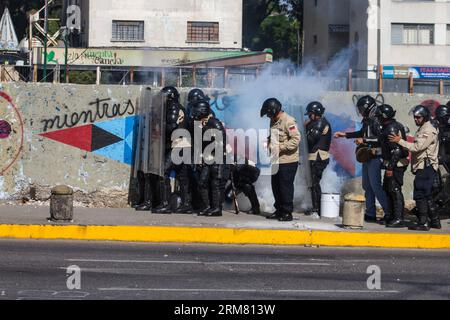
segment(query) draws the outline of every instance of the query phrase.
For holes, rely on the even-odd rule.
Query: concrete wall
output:
[[[89,6],[88,16],[84,15],[84,20],[88,19],[89,25],[87,47],[152,47],[175,48],[225,48],[240,49],[242,45],[242,22],[243,4],[242,0],[151,0],[136,0],[127,2],[106,0],[83,0],[83,6]],[[112,20],[144,21],[144,42],[112,42]],[[187,21],[219,22],[219,43],[187,43]]]
[[[88,152],[107,143],[111,136],[104,132],[114,132],[121,138],[126,139],[124,130],[134,119],[136,100],[139,95],[139,87],[103,86],[84,86],[41,84],[2,84],[5,97],[0,97],[1,118],[6,120],[11,124],[12,130],[10,135],[0,140],[2,170],[3,176],[0,176],[0,199],[18,198],[29,194],[30,187],[37,186],[38,198],[49,197],[49,189],[59,184],[67,184],[79,192],[78,199],[89,201],[89,197],[107,205],[122,206],[126,204],[126,196],[130,177],[129,150],[119,143],[109,150],[100,148],[92,152]],[[83,113],[89,110],[96,111],[98,99],[102,100],[99,104],[101,109],[105,108],[104,115],[100,114],[94,122],[100,127],[93,128],[90,122],[84,123]],[[41,136],[52,132],[52,136]],[[116,115],[119,111],[123,116]],[[6,100],[11,97],[11,103]],[[73,127],[75,131],[69,131]],[[108,193],[112,199],[108,199]]]
[[[101,206],[122,207],[126,206],[128,197],[132,158],[132,136],[135,129],[137,99],[140,94],[140,86],[99,86],[1,83],[0,96],[0,200],[30,197],[30,188],[35,188],[38,200],[48,198],[52,187],[59,184],[65,184],[74,188],[77,200]],[[435,100],[441,103],[449,101],[450,97],[422,95],[394,94],[384,94],[385,101],[397,108],[398,120],[410,127],[412,136],[415,131],[415,125],[407,114],[410,108],[427,100]],[[343,106],[348,106],[348,113],[354,112],[352,104],[353,93],[341,92],[330,92],[321,98],[329,113],[340,114]],[[412,198],[412,175],[408,172],[405,185],[405,194],[407,198]],[[352,157],[354,149],[350,142],[350,149],[345,149],[342,156],[346,158]],[[88,111],[92,112],[93,118],[84,121]],[[182,96],[184,102],[186,92]]]

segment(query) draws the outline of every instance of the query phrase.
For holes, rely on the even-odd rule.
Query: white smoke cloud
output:
[[[344,49],[330,63],[326,70],[317,70],[312,64],[308,64],[299,69],[291,62],[286,60],[275,62],[265,69],[257,79],[246,83],[232,84],[233,93],[238,97],[235,104],[239,106],[238,110],[235,114],[231,124],[232,128],[240,128],[267,129],[270,121],[266,118],[260,118],[260,110],[263,103],[266,99],[274,97],[278,99],[289,112],[298,122],[306,120],[300,112],[300,106],[305,107],[311,101],[321,101],[327,91],[330,81],[347,74],[352,53],[350,49]],[[296,188],[294,202],[296,211],[302,211],[309,208],[311,204],[310,193],[306,184],[305,173],[300,165],[295,184]],[[261,205],[261,209],[266,212],[273,212],[273,197],[270,182],[270,177],[261,177],[256,186]],[[333,164],[331,162],[324,174],[324,192],[331,193],[340,193],[343,180],[332,170]],[[324,105],[329,110],[333,110],[333,114],[344,114],[350,118],[355,119],[355,114],[353,105],[350,100],[348,105],[339,104],[333,105]]]

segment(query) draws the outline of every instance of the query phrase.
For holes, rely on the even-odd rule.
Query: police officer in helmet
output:
[[[356,143],[359,147],[364,146],[366,150],[362,166],[363,170],[362,182],[366,200],[366,206],[365,221],[370,222],[376,222],[376,198],[384,210],[385,215],[389,212],[389,208],[387,196],[382,186],[381,177],[381,150],[378,138],[381,130],[380,124],[376,116],[377,105],[376,101],[373,97],[366,95],[357,100],[356,106],[359,113],[362,117],[362,127],[359,131],[347,133],[339,132],[335,133],[335,138],[339,138],[356,139]]]
[[[414,186],[414,198],[418,212],[418,223],[414,226],[410,227],[411,230],[427,231],[431,228],[441,228],[438,212],[433,197],[433,182],[439,166],[438,157],[439,146],[438,135],[438,130],[430,123],[431,115],[430,111],[422,105],[418,105],[411,110],[409,114],[413,116],[418,129],[412,143],[408,142],[399,135],[393,134],[389,135],[389,141],[397,143],[412,153],[411,163],[413,174],[415,175]]]
[[[311,212],[307,212],[307,215],[315,214],[320,215],[321,198],[322,192],[320,183],[324,172],[329,163],[329,153],[332,136],[331,126],[325,117],[324,118],[325,109],[320,102],[315,101],[308,104],[305,115],[309,116],[309,121],[305,122],[306,134],[308,145],[309,158],[311,170],[312,186],[311,195],[312,193],[312,202],[313,208]]]
[[[273,214],[267,217],[269,219],[276,219],[280,221],[293,221],[293,211],[294,183],[299,161],[299,153],[300,133],[295,119],[282,110],[282,104],[275,98],[270,98],[263,103],[260,114],[261,117],[267,116],[270,120],[271,135],[268,139],[268,147],[272,161],[272,179],[271,184],[275,202],[274,206],[276,210]]]
[[[170,177],[171,170],[175,170],[176,174],[181,186],[189,185],[188,181],[188,168],[183,164],[179,165],[175,165],[172,161],[171,155],[174,148],[180,148],[183,141],[172,141],[171,137],[173,132],[178,129],[186,128],[188,119],[186,111],[179,101],[180,96],[178,91],[175,87],[169,86],[161,90],[162,94],[166,97],[165,101],[166,105],[166,130],[165,153],[164,176],[159,178],[160,203],[153,211],[154,213],[163,214],[170,214],[172,209],[169,202],[171,194]],[[183,189],[182,187],[181,194],[183,212],[188,213],[190,212],[189,190]]]
[[[198,189],[202,202],[202,208],[199,214],[201,216],[213,217],[222,216],[223,186],[223,182],[225,155],[226,134],[222,122],[214,117],[211,111],[210,105],[207,100],[201,100],[193,105],[192,114],[193,119],[202,126],[202,137],[208,136],[211,137],[211,141],[203,141],[201,160],[201,164],[199,167]],[[212,143],[215,148],[210,148]]]
[[[435,119],[438,123],[439,133],[439,139],[440,143],[439,150],[439,158],[440,164],[444,166],[447,172],[450,173],[450,106],[442,105],[436,109],[435,114]]]
[[[383,219],[387,228],[400,228],[405,226],[404,221],[404,209],[405,203],[402,189],[404,178],[404,174],[409,163],[408,157],[410,153],[405,148],[395,143],[389,141],[389,135],[399,135],[406,141],[406,132],[404,126],[395,120],[396,111],[389,105],[385,104],[378,107],[377,114],[379,120],[382,125],[382,130],[379,138],[382,151],[383,166],[385,173],[383,183],[383,187],[388,197],[389,205],[389,210]]]

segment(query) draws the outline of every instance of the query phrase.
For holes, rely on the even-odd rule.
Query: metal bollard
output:
[[[361,195],[352,194],[348,194],[343,198],[345,199],[343,217],[343,223],[344,228],[355,229],[362,229],[364,225],[365,201],[365,197]]]
[[[50,207],[50,216],[51,214],[50,220],[56,222],[73,222],[73,191],[69,186],[60,185],[62,186],[57,186],[53,188],[51,192]]]

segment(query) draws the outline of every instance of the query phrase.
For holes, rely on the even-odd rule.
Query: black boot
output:
[[[215,207],[217,208],[212,208],[205,213],[205,216],[210,217],[217,217],[222,216],[222,208],[220,207]]]
[[[278,210],[276,211],[272,214],[266,217],[266,219],[273,220],[278,220],[281,216],[281,214]]]
[[[284,214],[278,218],[278,221],[283,222],[288,222],[293,220],[293,217],[291,213],[286,213]]]
[[[135,210],[138,211],[151,211],[152,209],[152,189],[151,180],[149,175],[145,175],[144,181],[140,181],[139,191],[143,193],[142,194],[144,199],[143,203],[136,206],[135,205]]]
[[[437,229],[441,229],[442,227],[440,221],[438,208],[433,200],[429,200],[431,201],[428,201],[429,214],[430,222],[430,228]]]
[[[151,211],[152,209],[152,202],[150,201],[145,201],[144,203],[135,207],[135,210],[138,211]]]
[[[223,197],[221,193],[221,179],[216,178],[211,180],[211,208],[205,212],[205,216],[210,217],[215,217],[222,216],[222,201]]]
[[[404,204],[404,200],[403,195],[400,188],[395,188],[395,190],[391,191],[392,203],[393,217],[386,225],[387,228],[401,228],[405,227],[405,224],[403,218]]]
[[[260,205],[255,189],[256,188],[252,185],[244,185],[242,189],[245,195],[249,198],[251,205],[251,210],[246,213],[250,214],[255,215],[260,215]]]
[[[198,216],[206,216],[209,211],[211,211],[211,207],[207,206],[208,207],[204,207],[198,210],[197,211]]]
[[[428,220],[428,205],[427,201],[423,200],[418,200],[420,201],[416,201],[416,205],[418,212],[418,221],[415,225],[408,228],[409,230],[420,231],[429,231],[430,229],[429,223]]]
[[[163,178],[161,178],[160,183],[160,193],[161,201],[160,205],[155,208],[152,212],[156,214],[171,214],[171,209],[169,201],[170,189],[170,183],[169,179]]]
[[[190,193],[185,191],[182,186],[181,191],[181,206],[173,212],[176,212],[174,213],[189,214],[193,214],[194,212],[191,201]]]
[[[403,219],[395,218],[391,220],[386,224],[387,229],[388,228],[401,228],[405,227],[405,223],[404,223]]]

